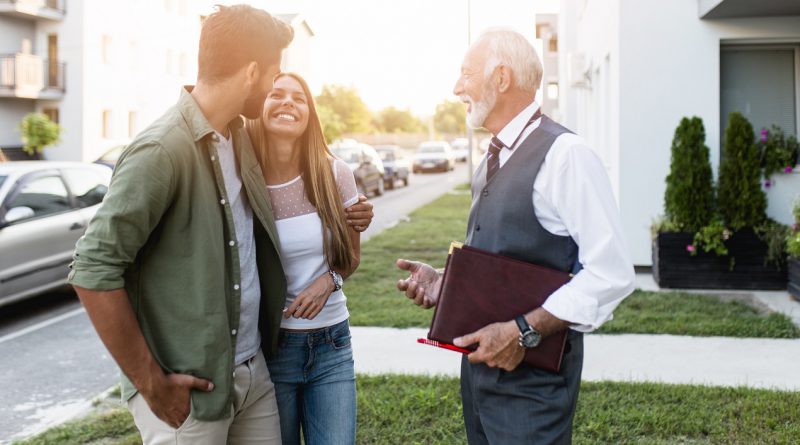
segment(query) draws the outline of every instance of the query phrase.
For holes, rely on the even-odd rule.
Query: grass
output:
[[[681,385],[615,383],[605,382],[589,383],[583,382],[574,427],[574,444],[792,444],[800,435],[800,393],[736,388],[721,388]],[[358,375],[358,444],[382,445],[403,444],[466,444],[462,420],[458,379],[452,378],[387,375],[375,376]],[[43,435],[19,444],[30,445],[46,444],[50,445],[93,444],[127,445],[140,443],[129,414],[121,408],[104,415],[87,418],[49,431]]]
[[[450,241],[464,239],[470,201],[466,186],[461,186],[455,191],[412,213],[408,219],[372,238],[362,246],[362,263],[357,271],[346,283],[351,325],[395,327],[429,327],[432,311],[417,308],[396,289],[397,280],[408,276],[393,265],[397,258],[420,260],[437,267],[443,267]],[[739,301],[721,301],[716,297],[694,295],[678,292],[646,292],[637,290],[616,309],[614,320],[604,325],[600,333],[631,333],[778,338],[799,338],[800,330],[783,314],[764,314],[758,310]]]

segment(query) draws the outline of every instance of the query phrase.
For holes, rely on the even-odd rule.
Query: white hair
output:
[[[483,32],[477,40],[474,45],[485,43],[488,47],[488,55],[485,67],[485,75],[488,79],[498,66],[507,66],[514,74],[515,86],[523,90],[532,92],[538,89],[542,79],[543,68],[539,57],[531,43],[520,33],[513,30],[501,28],[492,28]]]

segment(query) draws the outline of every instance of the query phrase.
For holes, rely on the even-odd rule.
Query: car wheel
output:
[[[386,189],[393,190],[395,187],[395,183],[394,178],[387,181],[384,183]]]
[[[375,196],[379,196],[383,195],[384,191],[384,182],[385,181],[382,180],[378,181],[378,186],[375,192]]]
[[[409,177],[407,176],[403,178],[403,183],[405,187],[406,185],[406,188],[409,184]]]

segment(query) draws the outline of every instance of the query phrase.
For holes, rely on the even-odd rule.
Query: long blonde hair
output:
[[[311,92],[305,80],[299,74],[283,72],[277,75],[274,80],[287,76],[297,80],[302,87],[307,99],[309,114],[307,128],[299,139],[300,147],[300,167],[306,195],[311,204],[315,207],[323,225],[323,245],[326,258],[330,267],[344,271],[351,271],[355,261],[354,248],[344,214],[343,205],[333,173],[331,161],[334,157],[326,143]],[[269,159],[269,144],[262,116],[257,119],[247,119],[246,127],[254,147],[256,156],[263,170],[266,166]]]

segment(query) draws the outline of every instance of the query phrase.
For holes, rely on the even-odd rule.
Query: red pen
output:
[[[418,338],[417,342],[419,343],[433,346],[458,352],[465,354],[469,354],[473,352],[473,351],[450,344],[424,338]]]

